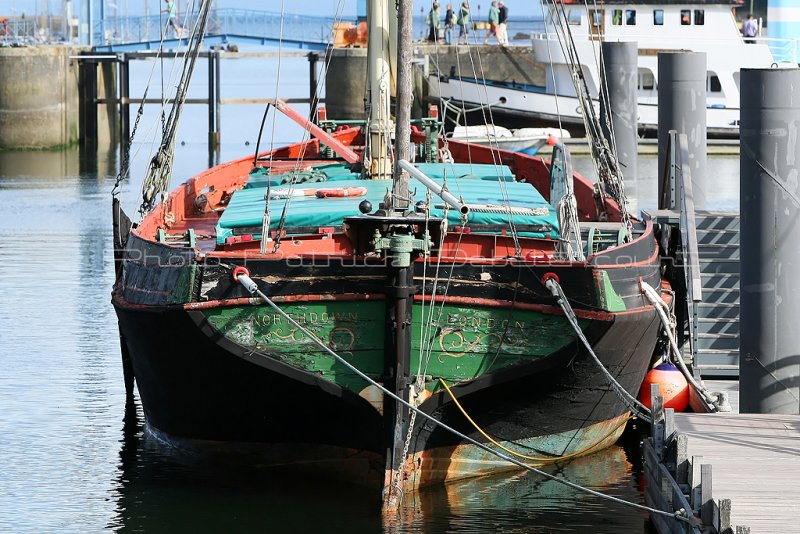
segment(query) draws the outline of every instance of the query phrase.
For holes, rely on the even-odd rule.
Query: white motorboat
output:
[[[471,126],[456,126],[453,131],[448,137],[455,139],[511,151],[534,155],[545,145],[557,143],[564,139],[571,137],[569,132],[563,129],[555,128],[523,128],[511,130],[497,125],[473,125]]]
[[[598,65],[600,41],[637,41],[639,50],[638,69],[638,108],[640,130],[657,130],[657,57],[659,52],[691,51],[707,53],[707,131],[712,136],[738,136],[739,110],[739,68],[767,68],[776,64],[797,66],[796,39],[756,39],[750,44],[740,34],[733,10],[741,1],[706,0],[693,2],[662,0],[658,3],[618,0],[585,4],[576,0],[561,0],[591,96],[597,101],[600,82]],[[465,106],[490,106],[494,116],[529,120],[536,124],[554,124],[560,117],[562,124],[582,126],[583,122],[569,67],[555,32],[556,13],[551,5],[545,33],[531,36],[535,58],[544,65],[546,84],[542,86],[491,81],[475,77],[431,75],[429,87],[430,98],[435,101],[452,99]]]

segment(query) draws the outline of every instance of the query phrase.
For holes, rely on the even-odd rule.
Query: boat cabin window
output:
[[[638,71],[638,90],[651,90],[655,89],[655,79],[652,71],[648,69],[643,69],[641,67]]]
[[[690,25],[691,23],[691,10],[686,9],[680,11],[681,23],[681,25]]]
[[[654,25],[663,25],[664,23],[664,13],[663,9],[655,9],[653,12],[654,21]]]
[[[707,72],[707,92],[718,93],[722,92],[722,89],[720,81],[717,75],[712,71]]]
[[[636,10],[626,10],[626,25],[636,25]]]
[[[598,10],[592,10],[591,15],[592,27],[602,27],[603,23],[603,12]]]
[[[700,9],[695,9],[694,12],[694,24],[697,25],[704,25],[704,10]]]
[[[622,10],[620,9],[614,9],[612,12],[612,24],[617,26],[622,25]]]
[[[577,10],[568,10],[567,16],[568,24],[577,26],[581,25],[581,11]]]

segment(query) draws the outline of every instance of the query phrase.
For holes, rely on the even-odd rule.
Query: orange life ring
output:
[[[343,188],[321,189],[316,190],[316,196],[319,198],[328,198],[351,197],[357,197],[367,195],[367,187],[345,187]]]

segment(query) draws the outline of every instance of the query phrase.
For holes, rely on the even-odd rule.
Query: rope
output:
[[[590,355],[607,380],[612,389],[626,406],[639,418],[646,419],[650,418],[650,410],[629,393],[625,389],[611,374],[596,355],[585,335],[577,322],[577,318],[560,284],[554,278],[550,277],[545,280],[545,284],[555,298],[577,335],[584,345]]]
[[[250,294],[259,296],[263,301],[324,351],[333,357],[341,364],[370,384],[376,387],[387,396],[437,426],[463,440],[485,451],[528,471],[576,490],[622,505],[691,524],[696,520],[685,509],[680,509],[672,513],[636,503],[631,502],[584,487],[563,478],[551,474],[531,466],[495,450],[488,446],[470,437],[412,405],[371,378],[333,350],[323,342],[312,332],[303,326],[278,306],[261,291],[253,280],[247,274],[238,274],[236,279]],[[266,357],[259,353],[254,353]]]
[[[538,457],[526,455],[515,451],[504,446],[489,435],[473,420],[460,403],[447,384],[442,378],[437,378],[453,401],[457,408],[477,431],[493,444],[512,455],[526,460],[549,463],[553,463],[583,455],[596,448],[612,435],[629,420],[634,418],[630,414],[626,414],[622,421],[619,423],[601,439],[589,446],[581,450],[569,454],[546,457]]]
[[[719,411],[719,405],[717,399],[712,396],[704,387],[697,383],[687,368],[673,333],[674,324],[667,317],[666,312],[669,312],[669,308],[664,300],[660,297],[652,286],[641,280],[640,285],[646,297],[655,307],[661,321],[669,342],[674,358],[685,377],[691,385],[705,400],[710,406],[713,412]]]

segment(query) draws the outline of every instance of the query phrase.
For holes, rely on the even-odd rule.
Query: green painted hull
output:
[[[416,302],[413,308],[413,328],[410,373],[445,379],[450,384],[476,379],[501,370],[542,360],[562,350],[575,340],[575,334],[565,317],[531,310],[508,309],[482,306],[432,305]],[[299,370],[316,375],[355,393],[361,393],[369,384],[323,351],[297,328],[266,305],[205,309],[204,314],[210,324],[226,338],[248,350],[259,352]],[[384,366],[385,304],[381,301],[333,301],[281,306],[282,310],[299,323],[312,331],[335,351],[373,379],[380,381]],[[425,385],[430,392],[438,390],[438,381],[429,379]],[[435,319],[433,327],[423,328],[431,315]],[[581,325],[584,329],[591,321],[582,318]]]

